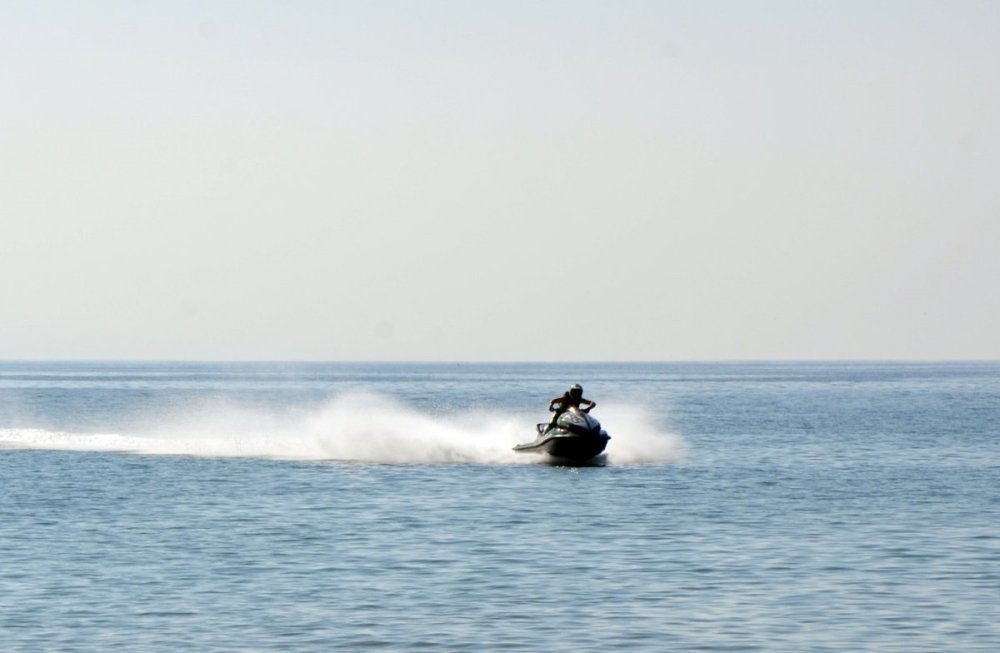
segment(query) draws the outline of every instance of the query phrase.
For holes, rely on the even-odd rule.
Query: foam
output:
[[[0,429],[0,447],[10,449],[35,449],[81,451],[124,452],[146,455],[181,455],[211,457],[250,457],[295,460],[332,460],[389,463],[464,463],[501,464],[538,462],[539,457],[511,452],[512,445],[532,438],[536,419],[526,415],[429,415],[387,396],[367,393],[355,393],[334,397],[320,407],[287,415],[235,406],[219,406],[193,411],[162,422],[155,427],[131,433],[82,433],[29,428]],[[599,418],[612,435],[608,459],[610,464],[671,463],[684,457],[684,447],[680,436],[659,430],[647,412],[633,406],[602,406]]]

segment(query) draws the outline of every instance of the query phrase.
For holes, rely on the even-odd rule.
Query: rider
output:
[[[567,392],[562,395],[551,400],[549,406],[549,411],[554,411],[551,419],[548,428],[552,428],[556,427],[559,416],[571,408],[575,407],[580,408],[582,404],[587,404],[583,411],[588,411],[596,407],[597,403],[582,397],[583,388],[578,384],[573,384]]]

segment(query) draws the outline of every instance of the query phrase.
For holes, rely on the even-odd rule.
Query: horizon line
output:
[[[0,358],[0,364],[13,363],[46,363],[169,364],[301,364],[416,365],[617,365],[670,364],[742,364],[837,363],[841,364],[874,363],[915,364],[944,363],[956,363],[969,364],[974,363],[993,364],[1000,363],[1000,359],[982,358],[745,358],[650,359],[646,360],[634,359],[558,360],[512,360],[392,359],[282,359],[278,358],[242,359],[134,358]]]

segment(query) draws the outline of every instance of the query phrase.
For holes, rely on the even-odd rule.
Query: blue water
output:
[[[0,651],[365,651],[1000,651],[1000,368],[999,364],[633,364],[629,365],[0,363]],[[554,468],[510,451],[545,415],[546,401],[579,381],[612,438],[606,467]]]

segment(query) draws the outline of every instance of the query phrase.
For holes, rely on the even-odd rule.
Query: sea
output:
[[[1000,650],[1000,363],[786,362],[580,364],[348,363],[2,362],[0,366],[0,652],[538,651],[995,652]],[[547,401],[579,382],[611,439],[601,466],[560,467],[510,448],[533,438],[535,423],[548,420]]]

